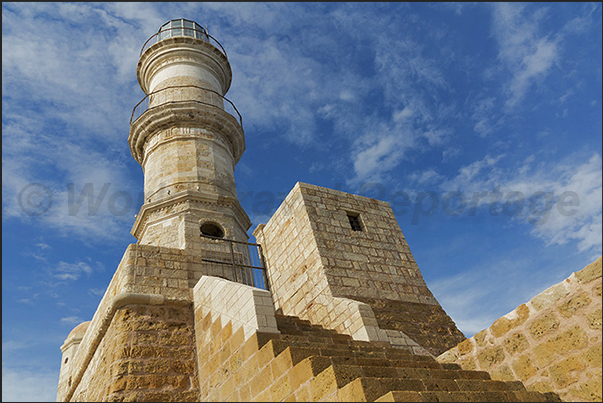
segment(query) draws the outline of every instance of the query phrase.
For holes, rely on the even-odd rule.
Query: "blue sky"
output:
[[[601,255],[602,28],[600,3],[427,4],[370,3],[2,3],[2,400],[54,400],[60,364],[60,346],[74,325],[90,320],[127,245],[136,241],[129,233],[142,200],[143,172],[130,153],[127,142],[131,110],[144,96],[136,81],[136,65],[142,44],[171,18],[190,18],[204,26],[225,48],[233,69],[233,83],[227,96],[242,112],[247,148],[235,171],[240,201],[255,225],[265,223],[297,180],[389,201],[430,289],[467,337]]]

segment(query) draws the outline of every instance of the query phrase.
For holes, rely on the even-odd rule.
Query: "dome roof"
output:
[[[71,338],[82,338],[84,335],[91,321],[86,321],[76,326],[69,334],[66,339],[67,340]]]

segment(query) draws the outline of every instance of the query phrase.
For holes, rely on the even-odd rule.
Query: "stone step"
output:
[[[256,349],[259,369],[269,367],[274,381],[286,374],[288,393],[292,394],[303,385],[311,400],[370,401],[377,399],[381,401],[560,401],[557,394],[547,395],[527,391],[520,381],[502,381],[492,380],[487,372],[462,370],[458,365],[441,365],[431,357],[413,355],[406,351],[377,346],[372,348],[368,345],[332,344],[317,343],[295,337],[285,337],[281,335],[258,333],[245,343],[244,349]],[[390,358],[386,352],[394,356],[403,358]]]
[[[364,377],[353,380],[340,389],[336,393],[331,395],[329,400],[346,401],[415,402],[539,402],[560,401],[558,396],[553,393],[530,392],[523,390],[491,390],[467,391],[425,390],[425,380],[406,380],[383,378],[372,378]]]
[[[338,388],[341,388],[354,379],[362,377],[368,378],[393,379],[417,381],[413,384],[421,386],[419,390],[434,391],[524,391],[526,390],[521,382],[509,382],[486,379],[468,379],[470,371],[436,370],[417,371],[409,374],[406,368],[399,368],[388,366],[366,366],[346,364],[334,364],[327,368]]]
[[[556,402],[561,401],[556,393],[545,393],[521,391],[504,392],[496,391],[474,391],[450,392],[408,391],[390,391],[376,400],[376,402],[474,402],[500,402],[504,401],[513,402]]]
[[[391,347],[387,348],[377,346],[371,347],[366,347],[359,345],[344,343],[321,343],[313,341],[310,339],[296,337],[292,338],[286,335],[282,335],[272,338],[277,341],[283,345],[283,350],[287,346],[318,349],[322,352],[321,355],[327,356],[341,356],[350,355],[371,358],[378,358],[389,359],[426,361],[435,362],[432,357],[422,356],[416,356],[406,350]]]

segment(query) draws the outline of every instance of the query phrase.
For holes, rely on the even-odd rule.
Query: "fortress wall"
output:
[[[110,323],[70,401],[198,401],[198,387],[191,304],[184,305],[168,303],[161,305],[135,304],[127,305],[117,310]]]
[[[596,261],[557,284],[549,288],[496,321],[488,328],[476,334],[438,357],[438,361],[459,363],[463,369],[487,370],[495,380],[522,380],[529,391],[556,391],[564,401],[601,401],[602,353],[602,298],[601,256]]]

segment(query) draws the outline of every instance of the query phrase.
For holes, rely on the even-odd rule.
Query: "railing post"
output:
[[[261,245],[257,244],[258,252],[258,253],[261,269],[264,286],[267,291],[270,291],[270,289],[267,276],[267,269],[263,256]]]
[[[230,247],[231,260],[233,271],[233,273],[237,282],[242,282],[242,278],[239,278],[239,275],[238,277],[235,263],[233,246],[231,241],[229,240],[228,239],[229,249]]]

